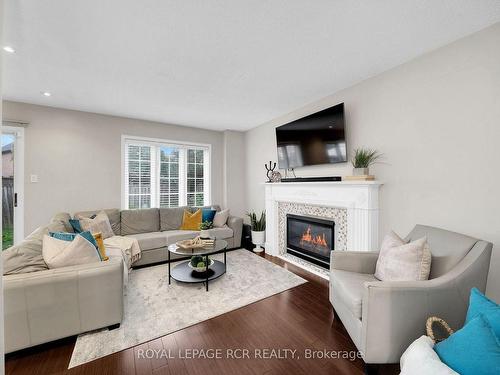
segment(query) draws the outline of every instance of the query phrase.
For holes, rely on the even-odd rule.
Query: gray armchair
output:
[[[339,317],[359,351],[363,353],[364,360],[368,364],[397,363],[407,346],[425,332],[425,321],[430,316],[434,315],[444,318],[455,330],[463,325],[468,305],[470,289],[476,287],[483,292],[485,291],[492,249],[491,243],[453,232],[429,226],[417,225],[405,240],[413,240],[426,236],[432,253],[430,280],[425,281],[397,282],[388,282],[378,281],[374,275],[378,252],[333,251],[331,257],[330,288],[330,301]]]

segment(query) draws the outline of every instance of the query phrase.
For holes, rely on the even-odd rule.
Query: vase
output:
[[[369,168],[353,168],[353,175],[357,176],[362,175],[369,175]]]
[[[261,247],[265,242],[265,231],[253,231],[252,229],[251,233],[252,237],[252,243],[257,246],[256,247],[256,248],[252,250],[257,253],[263,252],[263,248]]]

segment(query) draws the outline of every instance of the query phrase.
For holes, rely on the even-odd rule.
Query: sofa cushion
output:
[[[155,232],[141,233],[128,235],[125,237],[131,237],[136,238],[139,244],[141,251],[146,251],[148,250],[161,248],[167,246],[167,232],[162,232],[159,231]]]
[[[374,275],[351,272],[339,270],[332,270],[330,277],[331,288],[334,288],[337,294],[343,300],[341,302],[346,306],[357,319],[361,319],[362,315],[362,301],[365,282],[377,281]]]
[[[102,210],[84,211],[74,213],[74,219],[89,218],[97,214],[101,211],[104,211],[107,215],[109,219],[110,224],[114,234],[119,236],[121,233],[121,226],[120,209],[106,209]]]
[[[223,239],[232,238],[234,233],[232,229],[227,226],[223,226],[225,227],[215,228],[209,229],[210,237],[214,237],[217,239]]]
[[[149,209],[123,210],[121,213],[121,234],[124,235],[152,232],[158,232],[160,229],[160,222],[159,209],[155,208]]]
[[[160,231],[177,230],[181,227],[182,223],[183,215],[185,209],[187,209],[187,205],[182,207],[162,208],[159,209],[160,219]]]
[[[71,215],[68,213],[64,212],[60,212],[53,216],[51,220],[51,223],[57,222],[63,224],[65,228],[65,232],[71,233],[74,232],[73,228],[70,222],[71,220]]]
[[[10,247],[2,252],[3,268],[3,274],[5,275],[40,271],[49,269],[43,258],[42,253],[42,246],[43,236],[49,233],[49,231],[59,232],[65,230],[65,226],[60,222],[52,222],[47,226],[38,228],[17,245]]]
[[[199,230],[202,218],[202,211],[203,210],[199,209],[195,212],[191,213],[187,210],[184,211],[183,216],[182,224],[180,229],[185,230]]]

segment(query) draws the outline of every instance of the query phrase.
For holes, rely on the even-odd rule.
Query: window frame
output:
[[[181,150],[179,157],[179,207],[187,206],[187,149],[199,149],[203,150],[205,155],[203,169],[204,191],[204,206],[212,205],[212,180],[211,176],[212,154],[212,145],[203,143],[162,139],[127,135],[121,135],[121,209],[129,209],[128,176],[128,170],[126,153],[129,144],[154,147],[155,152],[151,152],[151,208],[159,208],[160,202],[160,170],[161,166],[160,153],[156,151],[161,147],[175,147]]]

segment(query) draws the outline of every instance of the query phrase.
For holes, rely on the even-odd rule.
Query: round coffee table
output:
[[[228,243],[224,240],[215,240],[214,246],[194,249],[183,249],[174,244],[168,246],[168,262],[169,284],[171,283],[171,278],[180,282],[189,283],[206,283],[206,291],[208,291],[208,285],[210,280],[213,280],[223,275],[226,271],[226,254]],[[189,267],[190,260],[182,262],[171,268],[171,253],[186,257],[191,257],[197,255],[205,257],[205,264],[209,264],[209,255],[214,255],[218,253],[224,253],[224,263],[214,259],[214,263],[204,272],[196,272]]]

